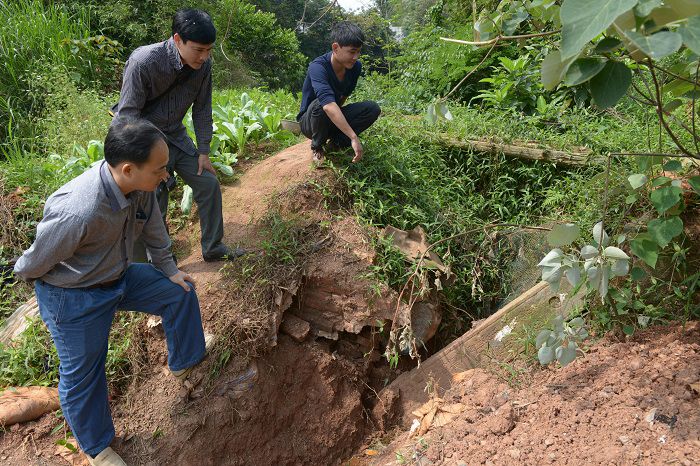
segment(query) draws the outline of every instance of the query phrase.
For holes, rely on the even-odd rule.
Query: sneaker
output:
[[[103,450],[96,456],[94,458],[86,454],[88,461],[91,466],[127,466],[123,459],[110,447],[108,447]]]
[[[223,261],[223,260],[232,261],[248,253],[249,251],[243,248],[238,247],[234,249],[232,249],[226,246],[222,245],[222,247],[217,249],[216,252],[204,255],[203,256],[204,261],[208,262]]]
[[[185,381],[192,371],[199,363],[198,364],[184,369],[178,370],[171,370],[171,372],[175,377],[177,379],[183,382]],[[204,334],[205,344],[205,355],[208,354],[213,347],[215,342],[215,335],[205,332]]]
[[[325,153],[323,149],[321,148],[312,149],[312,162],[315,168],[318,168],[324,163],[325,159]]]

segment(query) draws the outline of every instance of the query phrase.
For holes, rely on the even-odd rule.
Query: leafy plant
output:
[[[575,359],[579,349],[579,344],[589,336],[584,321],[581,317],[576,317],[568,322],[565,321],[563,316],[559,315],[553,319],[553,330],[544,329],[539,332],[536,339],[537,356],[540,364],[547,365],[554,361],[558,361],[562,367],[567,365]]]

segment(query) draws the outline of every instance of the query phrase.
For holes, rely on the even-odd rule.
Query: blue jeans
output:
[[[58,391],[63,414],[82,450],[89,455],[95,456],[109,446],[115,435],[109,404],[105,366],[110,328],[117,308],[148,313],[161,317],[167,341],[169,366],[173,370],[185,369],[199,363],[205,357],[205,344],[198,299],[193,287],[189,293],[171,281],[150,264],[131,264],[122,279],[116,284],[108,288],[76,289],[55,287],[40,280],[35,281],[35,289],[41,316],[49,329],[60,359]]]

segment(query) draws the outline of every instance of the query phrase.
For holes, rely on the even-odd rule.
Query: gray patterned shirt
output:
[[[173,276],[178,270],[169,251],[171,243],[153,192],[134,191],[124,196],[109,170],[107,163],[103,161],[72,180],[51,195],[46,201],[43,218],[37,227],[36,240],[15,264],[15,273],[26,280],[40,279],[52,285],[67,288],[78,288],[106,282],[119,278],[133,259],[133,243],[139,237],[144,241],[154,264],[167,276]]]
[[[126,63],[116,115],[145,118],[152,122],[165,133],[169,142],[188,154],[209,154],[212,135],[212,61],[210,57],[197,71],[183,65],[172,37],[166,41],[140,47],[133,51]],[[192,119],[197,142],[197,150],[182,122],[190,106],[192,106]],[[192,73],[186,78],[182,74]],[[172,87],[176,80],[181,81]]]

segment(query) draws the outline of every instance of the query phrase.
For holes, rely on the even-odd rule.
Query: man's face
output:
[[[361,53],[361,47],[356,47],[351,45],[347,46],[341,46],[337,43],[332,43],[332,49],[333,53],[337,61],[343,65],[347,69],[351,69],[355,64],[359,58]]]
[[[148,160],[140,166],[132,164],[130,168],[130,173],[132,185],[134,190],[151,192],[157,188],[161,181],[167,180],[169,174],[166,169],[169,157],[169,150],[167,145],[161,138],[154,145],[151,150]]]
[[[180,54],[183,64],[187,65],[196,70],[200,68],[206,61],[209,57],[214,44],[204,44],[192,41],[184,42],[177,32],[173,37],[177,48]]]

